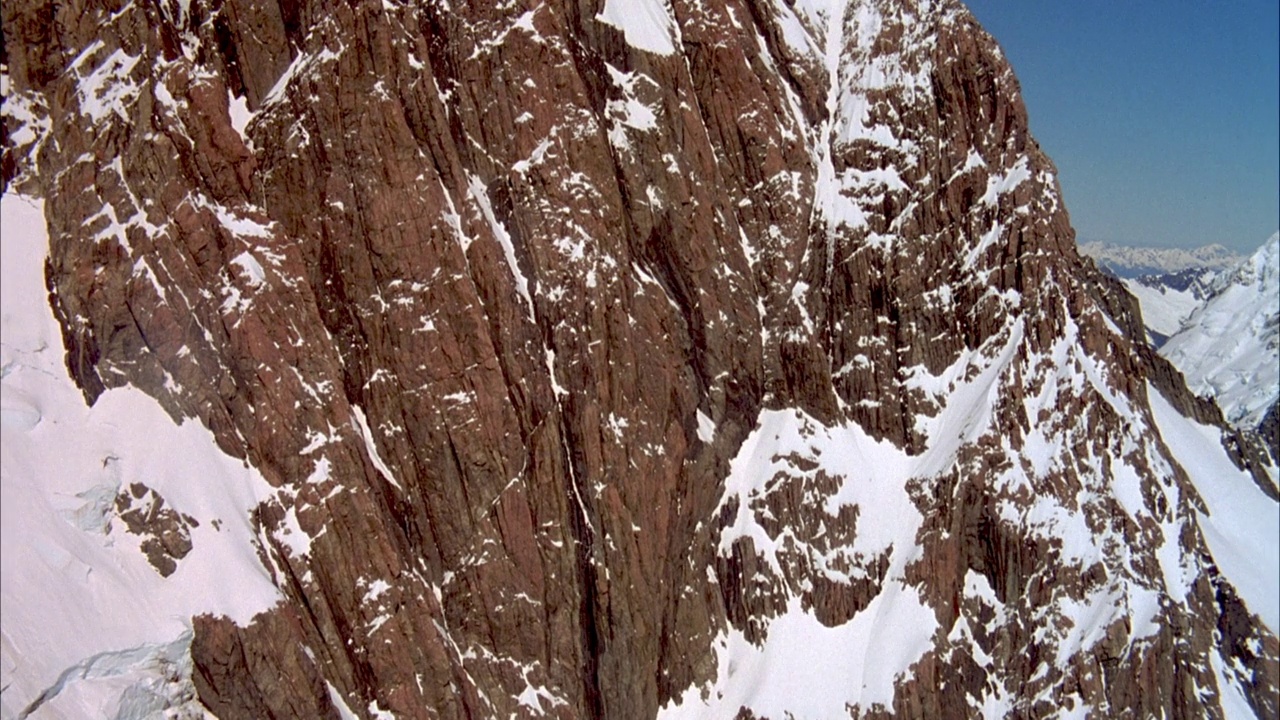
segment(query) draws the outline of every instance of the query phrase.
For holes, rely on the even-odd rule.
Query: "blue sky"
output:
[[[1006,52],[1021,83],[1033,133],[1058,167],[1069,212],[1080,239],[1139,245],[1190,247],[1217,242],[1243,253],[1254,250],[1280,225],[1280,1],[1264,0],[1219,3],[1202,0],[966,0],[969,7]]]

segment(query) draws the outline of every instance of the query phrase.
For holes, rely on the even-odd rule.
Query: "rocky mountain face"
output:
[[[183,660],[160,665],[185,691],[164,696],[223,718],[719,717],[1276,716],[1280,673],[1274,466],[1148,346],[1132,298],[1079,254],[1051,164],[1030,135],[1016,80],[998,48],[960,3],[948,0],[675,0],[469,3],[384,0],[5,0],[4,11],[6,192],[42,197],[49,243],[45,277],[69,372],[88,403],[104,403],[126,385],[146,392],[176,421],[195,421],[261,478],[244,537],[280,596],[250,619],[194,612]],[[236,519],[196,500],[232,495],[238,475],[192,470],[186,493],[166,493],[146,477],[120,477],[89,540],[100,545],[131,531],[155,567],[154,594],[181,578],[208,538],[235,538]],[[6,627],[4,714],[37,717],[92,661],[44,676]],[[5,607],[35,607],[6,573]]]

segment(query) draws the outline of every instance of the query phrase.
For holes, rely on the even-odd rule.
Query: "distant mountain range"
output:
[[[1100,267],[1123,279],[1130,279],[1148,275],[1160,275],[1183,272],[1189,270],[1221,270],[1234,267],[1244,260],[1242,256],[1218,244],[1212,244],[1193,249],[1123,246],[1100,242],[1085,242],[1078,247],[1082,253],[1095,259]]]
[[[1185,375],[1189,386],[1196,394],[1215,397],[1227,420],[1241,429],[1258,430],[1280,399],[1280,233],[1273,234],[1251,257],[1241,257],[1217,244],[1194,249],[1142,248],[1090,243],[1081,246],[1082,252],[1095,258],[1101,267],[1119,277],[1139,302],[1150,342]]]

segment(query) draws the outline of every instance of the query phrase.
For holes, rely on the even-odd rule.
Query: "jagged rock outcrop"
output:
[[[135,482],[116,496],[114,503],[117,514],[131,533],[144,537],[141,548],[152,565],[163,576],[170,576],[177,567],[177,563],[189,553],[192,547],[189,528],[200,525],[197,520],[188,515],[180,514],[166,506],[163,497],[142,483]]]
[[[213,0],[13,2],[5,2],[6,184],[45,199],[51,246],[46,274],[71,373],[91,403],[109,388],[131,383],[155,397],[175,419],[195,418],[274,488],[253,513],[262,561],[286,599],[245,628],[219,617],[198,618],[191,650],[199,699],[221,717],[420,717],[651,717],[667,711],[782,718],[755,647],[781,648],[801,625],[823,640],[888,648],[882,669],[834,663],[832,705],[806,704],[796,716],[1042,716],[1083,705],[1101,713],[1197,717],[1231,699],[1272,718],[1280,674],[1274,619],[1235,586],[1200,527],[1213,512],[1170,429],[1222,425],[1150,351],[1127,297],[1078,254],[1051,163],[1031,138],[1015,78],[999,50],[958,2],[643,2],[645,23],[622,20],[601,2],[437,3]],[[910,632],[878,638],[876,618]]]

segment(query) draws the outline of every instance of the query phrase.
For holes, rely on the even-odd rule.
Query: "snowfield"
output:
[[[5,550],[0,556],[0,717],[144,719],[167,707],[180,706],[195,717],[203,716],[190,682],[190,617],[206,613],[226,616],[243,625],[278,602],[279,594],[257,556],[248,511],[272,491],[258,473],[218,450],[210,433],[195,420],[176,424],[152,398],[133,388],[109,390],[90,408],[66,372],[61,334],[47,303],[42,267],[48,248],[42,202],[7,193],[2,201],[3,334],[0,427],[0,540]],[[146,561],[138,536],[129,534],[113,508],[116,496],[133,482],[142,482],[164,497],[166,505],[197,520],[191,531],[192,550],[165,579]]]
[[[1165,286],[1153,287],[1134,279],[1123,280],[1128,291],[1138,299],[1145,326],[1151,331],[1167,338],[1177,333],[1200,305],[1201,301],[1191,289],[1182,290]]]

